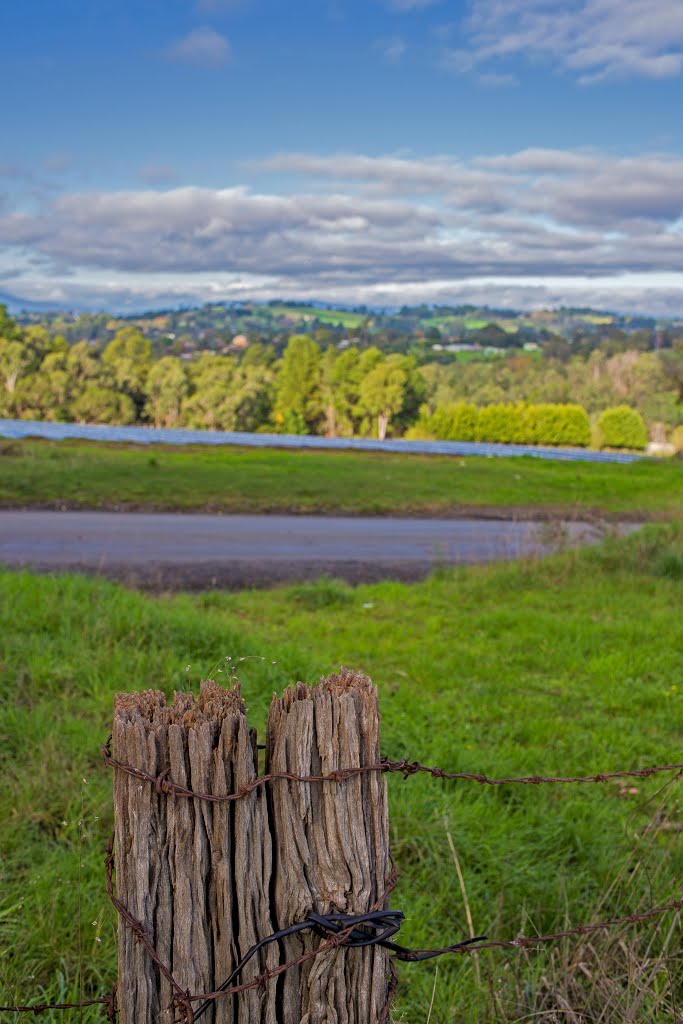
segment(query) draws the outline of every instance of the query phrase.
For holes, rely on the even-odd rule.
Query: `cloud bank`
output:
[[[396,305],[416,301],[486,301],[502,305],[587,304],[683,314],[683,158],[664,154],[628,157],[583,150],[529,149],[464,161],[451,158],[411,159],[393,156],[278,154],[254,167],[274,187],[257,191],[245,185],[219,189],[191,187],[63,194],[30,212],[0,208],[0,291],[4,272],[13,275],[12,290],[29,298],[109,307],[240,298],[300,297]]]

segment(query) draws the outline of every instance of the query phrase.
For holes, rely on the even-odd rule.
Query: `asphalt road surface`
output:
[[[441,565],[484,562],[548,553],[563,543],[588,542],[597,538],[596,530],[584,523],[544,524],[526,521],[454,520],[304,516],[280,516],[27,511],[0,511],[0,564],[49,571],[75,570],[121,579],[133,585],[154,588],[206,589],[213,587],[234,588],[286,580],[315,578],[325,573],[357,582],[389,578],[411,580],[420,578]]]

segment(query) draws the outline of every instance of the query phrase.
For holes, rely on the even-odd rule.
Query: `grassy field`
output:
[[[367,314],[355,313],[351,311],[328,309],[321,309],[310,306],[280,306],[274,305],[268,307],[268,312],[271,316],[292,318],[297,317],[302,317],[312,320],[317,320],[322,324],[341,325],[347,328],[356,328],[367,320]]]
[[[384,755],[495,775],[587,773],[681,760],[683,680],[683,528],[657,525],[623,540],[541,561],[441,572],[420,585],[387,583],[351,589],[333,579],[264,592],[149,598],[102,581],[0,573],[0,818],[0,1001],[70,999],[107,990],[114,977],[113,919],[104,896],[102,854],[111,826],[111,778],[99,761],[98,746],[108,732],[114,693],[118,690],[197,687],[201,677],[224,679],[225,658],[257,657],[238,664],[251,722],[262,732],[269,696],[293,679],[313,680],[343,664],[367,671],[379,685]],[[391,904],[408,914],[401,941],[421,946],[453,942],[468,935],[467,906],[475,929],[497,939],[542,932],[662,904],[679,896],[682,867],[680,783],[660,778],[570,787],[485,788],[472,784],[389,778],[392,846],[402,876]],[[534,954],[508,950],[404,966],[394,1020],[409,1024],[456,1022],[669,1022],[681,1017],[681,915],[663,919],[582,940],[567,940]],[[77,1016],[88,1024],[102,1018],[99,1010]]]
[[[39,505],[78,508],[134,508],[244,512],[318,512],[334,514],[457,514],[463,511],[490,510],[522,515],[524,507],[550,515],[667,518],[679,517],[683,508],[683,463],[644,460],[628,465],[555,462],[531,458],[495,459],[342,452],[323,452],[197,447],[182,448],[111,445],[65,441],[57,442],[35,441],[0,442],[0,507]]]

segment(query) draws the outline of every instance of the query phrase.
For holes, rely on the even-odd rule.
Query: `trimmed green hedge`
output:
[[[533,444],[537,442],[532,419],[529,414],[529,407],[523,403],[517,403],[513,405],[500,403],[488,405],[480,408],[477,425],[477,441],[493,443],[524,444]]]
[[[406,436],[443,440],[530,444],[557,446],[587,447],[590,443],[590,425],[586,411],[577,404],[533,404],[520,402],[513,404],[494,404],[478,408],[470,403],[460,402],[438,408],[430,415],[422,415],[416,425]]]
[[[602,412],[597,421],[600,448],[620,448],[641,450],[645,448],[648,442],[648,435],[642,416],[637,410],[625,405],[610,408]]]
[[[438,407],[429,419],[428,431],[437,439],[446,440],[476,441],[478,411],[475,405],[463,401]]]
[[[530,414],[534,422],[534,427],[537,443],[553,446],[565,446],[586,447],[590,445],[591,435],[589,419],[585,410],[578,404],[545,404],[529,405]]]

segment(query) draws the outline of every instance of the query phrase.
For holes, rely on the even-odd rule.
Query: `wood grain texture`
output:
[[[312,909],[319,913],[366,913],[382,896],[389,867],[386,781],[380,773],[369,773],[337,783],[307,784],[275,779],[270,785],[270,806],[274,853],[274,917],[277,928],[303,919]],[[328,677],[312,688],[299,683],[271,704],[267,738],[267,768],[271,771],[287,771],[301,775],[328,773],[342,767],[365,765],[379,761],[379,715],[376,689],[367,677],[342,669],[339,675]],[[277,1024],[376,1024],[387,999],[388,958],[385,950],[373,946],[360,949],[339,949],[286,972],[278,985]],[[320,938],[307,933],[283,941],[283,955],[288,961],[320,944]]]
[[[265,792],[261,789],[235,803],[216,803],[157,794],[152,786],[119,771],[114,775],[116,894],[143,925],[159,956],[183,989],[195,993],[212,991],[222,983],[236,963],[257,939],[273,930],[268,905],[271,872],[271,848]],[[160,691],[116,695],[113,740],[115,758],[155,775],[166,770],[173,780],[197,791],[225,795],[254,780],[257,773],[255,754],[238,688],[227,690],[207,681],[196,700],[189,694],[177,693],[169,707]],[[125,925],[119,921],[118,1000],[121,1024],[141,1024],[148,1021],[170,1024],[174,1019],[171,987]],[[201,1019],[209,1024],[265,1024],[274,1020],[275,985],[241,995],[217,1000]],[[277,963],[277,950],[271,949],[248,964],[240,980],[248,980]]]
[[[149,939],[182,990],[195,994],[216,990],[252,945],[279,929],[304,920],[310,911],[363,914],[382,902],[389,868],[387,799],[384,775],[370,773],[340,782],[305,784],[276,779],[236,802],[224,803],[170,795],[122,771],[114,772],[116,895],[146,930]],[[156,777],[165,771],[174,782],[198,792],[217,795],[231,794],[257,778],[256,735],[250,735],[238,687],[227,690],[210,681],[202,684],[199,697],[177,692],[170,706],[159,691],[116,695],[112,747],[116,759]],[[378,947],[344,948],[318,956],[254,990],[214,1001],[201,1020],[211,1024],[376,1024],[387,1000],[388,954]],[[312,776],[379,760],[379,715],[376,689],[366,677],[343,670],[312,689],[299,683],[271,704],[267,736],[267,769]],[[119,1024],[171,1024],[176,1018],[171,985],[129,929],[120,920],[118,990]],[[321,937],[304,932],[272,945],[248,962],[237,983],[249,982],[266,969],[318,948]]]

